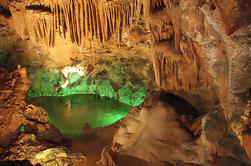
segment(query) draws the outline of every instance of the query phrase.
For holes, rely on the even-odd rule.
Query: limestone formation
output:
[[[26,108],[26,95],[30,85],[30,81],[27,77],[28,72],[33,82],[45,82],[47,88],[42,88],[33,84],[29,94],[42,94],[59,95],[63,93],[77,93],[79,87],[81,93],[97,94],[120,100],[125,102],[133,100],[138,104],[142,103],[141,96],[146,97],[142,106],[122,120],[114,137],[114,143],[121,146],[118,150],[120,154],[132,155],[151,163],[160,163],[164,165],[188,165],[192,164],[203,165],[250,165],[251,154],[250,137],[251,118],[250,99],[251,69],[250,65],[251,3],[247,0],[59,0],[0,0],[0,63],[10,62],[12,58],[16,58],[14,64],[21,62],[29,67],[27,71],[21,68],[12,73],[0,68],[0,81],[4,83],[0,87],[0,111],[0,146],[6,148],[18,135],[23,122],[30,133],[35,134],[40,140],[61,141],[50,136],[58,133],[54,127],[49,125],[46,118],[41,120],[41,112],[26,119],[22,111]],[[65,73],[63,80],[59,73],[65,69],[71,68],[76,65],[85,69],[84,74],[72,80],[67,76],[73,73]],[[175,95],[180,97],[189,102],[195,112],[189,112],[190,108],[185,106],[177,108],[171,104],[182,105],[186,102],[176,100]],[[103,155],[112,163],[113,159],[104,149]],[[173,94],[163,99],[161,95]],[[14,124],[15,119],[24,119]],[[8,27],[15,30],[16,35],[11,31]],[[34,74],[40,72],[42,76]]]
[[[0,68],[1,72],[1,85],[0,90],[1,88],[0,99],[0,125],[1,123],[0,130],[0,146],[3,147],[8,147],[8,146],[11,142],[13,140],[17,138],[20,131],[22,125],[25,120],[25,118],[22,111],[25,107],[26,105],[26,97],[28,89],[29,89],[30,81],[28,77],[22,74],[23,69],[17,70],[13,70],[12,68],[12,72],[10,72],[4,68]]]
[[[35,42],[39,40],[43,40],[47,46],[54,46],[56,41],[56,33],[65,38],[71,40],[71,42],[81,45],[83,37],[89,40],[97,39],[102,42],[110,39],[111,35],[116,34],[118,41],[121,41],[121,36],[123,28],[132,24],[133,18],[143,4],[142,0],[126,1],[118,0],[114,1],[98,0],[71,0],[67,1],[62,1],[58,2],[50,1],[30,3],[28,2],[13,2],[11,12],[12,10],[13,19],[17,21],[24,20],[27,24],[23,27],[19,27],[18,25],[14,25],[15,30],[20,32],[22,37],[31,37]],[[10,4],[6,2],[2,2],[2,6],[8,9]],[[33,14],[33,20],[25,20]],[[14,8],[19,9],[17,12]]]
[[[49,121],[49,117],[48,114],[43,108],[35,106],[31,104],[29,105],[28,105],[26,110],[24,112],[26,118],[29,119],[34,120],[41,123],[47,123]]]

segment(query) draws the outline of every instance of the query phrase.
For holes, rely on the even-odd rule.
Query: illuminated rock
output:
[[[152,106],[152,91],[167,93],[173,93],[183,98],[193,105],[201,115],[200,119],[194,119],[194,129],[190,131],[200,136],[200,131],[205,132],[206,138],[200,148],[206,145],[207,149],[202,149],[203,153],[194,153],[199,155],[210,152],[221,155],[221,159],[217,156],[213,156],[207,164],[215,165],[237,160],[233,152],[234,147],[220,146],[218,141],[224,141],[221,137],[232,135],[239,139],[238,146],[244,146],[246,153],[250,156],[250,88],[250,15],[250,1],[241,0],[136,0],[65,0],[61,1],[41,0],[32,1],[28,0],[18,1],[1,0],[0,5],[1,21],[6,22],[23,40],[18,42],[22,49],[17,52],[31,61],[29,63],[40,68],[33,71],[31,66],[29,73],[33,82],[29,94],[33,96],[41,96],[45,95],[56,96],[83,93],[112,97],[134,106],[143,102],[147,93],[148,108]],[[12,42],[18,38],[7,34],[11,34],[3,23],[1,30],[1,36],[5,42],[0,42],[1,54],[1,63],[11,62],[14,56],[12,50],[19,45]],[[82,63],[92,66],[92,70],[84,77],[72,72],[65,74],[60,74],[60,70],[67,66],[75,66]],[[185,157],[176,162],[175,156],[167,163],[184,165],[193,163],[205,165],[204,160],[193,158],[193,154],[187,158]],[[12,89],[6,89],[1,97],[2,101],[7,101],[8,108],[13,105],[12,101],[6,100],[13,93]],[[213,128],[213,124],[218,124],[218,130],[211,138],[209,133]],[[19,84],[16,90],[28,89],[28,84]],[[220,118],[212,115],[217,107],[221,110]],[[18,104],[24,108],[25,104],[24,100],[19,100]],[[214,119],[219,119],[228,124],[216,123]],[[204,119],[210,126],[203,126]],[[181,117],[180,121],[187,121],[186,117]],[[222,128],[228,128],[228,131],[220,132]],[[25,99],[25,96],[16,94],[16,96]],[[131,135],[124,134],[124,140]],[[176,146],[173,151],[181,149]],[[205,119],[211,116],[213,120]],[[143,158],[149,156],[140,154]],[[136,130],[136,136],[140,130]],[[55,71],[48,71],[55,68]],[[162,158],[157,155],[155,158]],[[0,78],[5,78],[2,74]],[[14,80],[11,84],[16,84]],[[213,143],[217,146],[209,145]],[[230,148],[227,153],[226,148]]]
[[[25,117],[28,119],[38,121],[36,122],[47,123],[49,121],[49,117],[47,112],[43,108],[35,106],[31,104],[32,105],[28,105],[26,110],[24,112]]]

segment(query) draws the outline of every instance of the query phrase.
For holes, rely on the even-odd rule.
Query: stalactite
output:
[[[93,9],[93,4],[91,0],[90,2],[90,7],[91,21],[91,38],[93,39],[94,36],[96,36],[95,33],[95,21]]]
[[[89,19],[88,12],[88,8],[87,10],[88,6],[88,5],[86,1],[84,1],[84,7],[85,11],[84,9],[85,15],[85,37],[89,36],[88,35],[88,17]]]
[[[110,7],[107,9],[107,14],[108,12],[107,16],[108,15],[107,19],[108,17],[109,31],[111,33],[113,33],[112,23],[111,19],[112,19]]]
[[[65,19],[64,11],[65,10],[61,9],[61,21],[63,32],[64,38],[66,38],[66,35],[67,27]]]
[[[93,20],[93,24],[94,32],[94,36],[98,37],[97,36],[97,23],[96,12],[96,8],[95,3],[94,5],[92,1],[92,6]]]
[[[40,21],[39,19],[37,22],[37,25],[35,25],[35,29],[37,29],[38,33],[38,39],[37,39],[38,41],[41,37],[42,39],[42,33]]]
[[[106,40],[110,39],[109,38],[109,23],[108,12],[109,11],[105,10],[105,28]]]
[[[58,21],[57,9],[56,6],[58,5],[55,5],[54,9],[55,15],[54,13],[55,17],[52,19],[54,19],[52,29],[53,27],[52,36],[52,46],[55,46],[56,34],[56,32]]]
[[[84,13],[83,4],[84,6],[83,0],[80,0],[80,18],[79,16],[80,22],[80,37],[82,42],[82,37],[84,37],[84,32],[85,34],[84,27]]]
[[[118,20],[118,16],[117,12],[118,14],[117,10],[117,6],[115,6],[114,9],[114,23],[113,28],[114,26],[114,32],[117,31],[116,27],[117,29]]]
[[[161,61],[159,57],[162,55],[160,54],[164,54],[160,52],[156,52],[154,55],[153,61],[155,74],[155,79],[156,83],[160,88],[161,86],[161,66],[160,68],[161,64]]]
[[[87,0],[87,6],[88,20],[88,37],[92,38],[92,29],[91,31],[92,27],[92,23],[91,25],[92,21],[92,18],[90,8],[90,2],[91,1]]]
[[[37,26],[35,26],[34,29],[36,40],[37,42],[39,39],[39,33],[37,29]]]
[[[107,34],[107,19],[106,12],[107,11],[103,10],[103,17],[104,21],[103,26],[103,32],[105,41],[107,41],[107,37],[108,39]]]
[[[121,16],[118,10],[117,15],[118,18],[117,29],[118,41],[120,41],[120,26],[121,20]]]
[[[164,7],[166,3],[165,4],[164,0],[151,0],[151,9],[160,9],[164,8]]]
[[[65,35],[66,37],[66,30],[70,31],[70,27],[69,23],[70,25],[69,20],[68,7],[68,5],[64,5],[63,7],[64,19],[66,26]]]
[[[74,43],[76,40],[77,42],[76,37],[75,31],[76,33],[75,27],[74,16],[75,18],[74,14],[73,5],[74,7],[74,2],[72,1],[70,1],[70,12],[69,12],[70,14],[69,18],[70,16],[70,26],[71,34],[72,42]]]
[[[74,12],[73,10],[74,14],[74,18],[75,32],[76,40],[78,41],[76,41],[79,46],[81,42],[80,39],[81,41],[80,32],[80,25],[79,20],[80,22],[79,9],[79,5],[78,1],[73,1],[74,7]]]
[[[59,33],[60,31],[60,18],[58,6],[56,3],[56,10],[55,8],[56,12],[55,15],[56,13],[56,29],[59,29]]]
[[[70,37],[71,41],[80,45],[82,42],[83,38],[93,39],[97,39],[102,42],[103,41],[108,41],[113,34],[116,34],[118,41],[121,41],[121,37],[124,26],[130,26],[133,22],[133,18],[137,16],[140,10],[143,3],[142,0],[136,0],[120,1],[86,0],[70,0],[62,2],[59,3],[53,2],[49,7],[53,15],[52,19],[44,19],[42,22],[38,21],[36,25],[39,27],[33,29],[34,33],[38,39],[44,40],[47,45],[54,46],[56,41],[56,33],[58,33],[65,38]],[[1,1],[0,6],[5,2]]]
[[[48,38],[48,46],[51,46],[52,44],[52,29],[54,29],[50,26],[49,25]]]
[[[104,27],[104,17],[103,10],[100,9],[102,7],[99,7],[98,11],[99,10],[100,18],[100,25],[101,29],[100,27],[102,37],[102,41],[103,41],[107,40],[105,39],[105,35],[104,32],[105,34]]]
[[[113,34],[116,30],[116,17],[115,8],[112,8],[111,11],[112,16],[111,17],[111,22],[112,32]]]
[[[48,45],[47,38],[47,31],[46,33],[47,29],[46,24],[44,18],[43,20],[43,24],[42,22],[43,28],[43,30],[44,38],[43,38],[46,45]]]
[[[100,16],[98,12],[98,8],[96,5],[96,9],[95,7],[96,11],[97,19],[96,17],[97,23],[96,22],[97,25],[97,37],[101,42],[102,40],[102,36],[101,27]]]
[[[10,1],[8,0],[1,0],[0,2],[0,6],[5,7],[3,8],[9,9],[9,5]]]

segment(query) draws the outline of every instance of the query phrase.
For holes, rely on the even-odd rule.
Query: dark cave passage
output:
[[[161,93],[160,95],[160,99],[164,101],[162,102],[166,102],[173,107],[174,107],[178,114],[184,114],[193,116],[195,118],[199,117],[201,115],[200,111],[196,110],[196,108],[194,107],[187,101],[181,97],[178,96],[172,93]]]

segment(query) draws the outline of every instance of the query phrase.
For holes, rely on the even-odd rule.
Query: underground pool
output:
[[[106,98],[98,97],[94,95],[70,95],[68,96],[63,96],[57,97],[53,96],[39,97],[30,97],[28,101],[30,103],[44,108],[48,113],[50,118],[49,123],[54,124],[61,132],[63,134],[73,137],[79,136],[81,134],[83,127],[88,123],[92,128],[103,127],[107,126],[126,116],[129,111],[131,110],[132,106],[122,103],[112,99]]]

